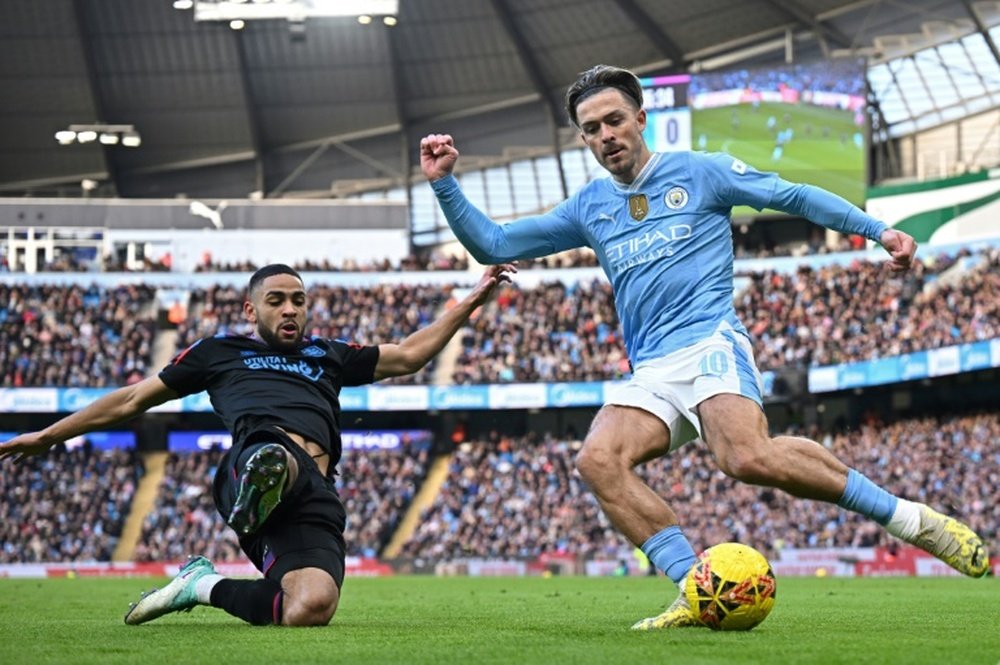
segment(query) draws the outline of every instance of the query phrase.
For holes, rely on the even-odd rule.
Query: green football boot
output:
[[[198,580],[208,574],[216,574],[213,564],[204,556],[197,556],[189,559],[170,583],[163,587],[143,594],[139,602],[131,604],[124,618],[124,622],[129,625],[138,625],[172,612],[189,611],[199,603],[194,586]]]

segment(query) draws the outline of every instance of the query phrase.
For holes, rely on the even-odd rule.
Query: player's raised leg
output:
[[[696,560],[693,549],[679,527],[677,515],[633,470],[637,465],[666,454],[670,446],[670,431],[662,419],[642,409],[625,406],[605,405],[596,416],[576,461],[577,469],[594,494],[611,523],[631,541],[642,549],[649,559],[679,585]],[[697,625],[685,596],[681,594],[661,615],[638,622],[633,628],[642,630]]]
[[[961,522],[940,514],[925,505],[902,499],[884,490],[862,474],[846,466],[820,444],[803,438],[786,436],[769,437],[764,413],[756,403],[739,395],[721,394],[703,401],[698,408],[704,438],[724,473],[743,482],[779,488],[797,497],[827,501],[869,517],[885,527],[891,534],[928,552],[964,574],[974,577],[985,575],[989,567],[985,546],[979,536]]]
[[[258,530],[278,505],[286,488],[293,484],[297,475],[296,461],[283,446],[277,443],[265,443],[247,448],[240,456],[238,461],[237,496],[226,522],[242,537],[248,536]]]

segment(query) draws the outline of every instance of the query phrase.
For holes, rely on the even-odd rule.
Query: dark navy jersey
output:
[[[200,340],[178,354],[158,375],[169,388],[183,396],[207,390],[214,409],[237,441],[263,427],[277,426],[318,443],[331,455],[331,465],[340,459],[341,447],[339,394],[342,387],[372,383],[379,354],[378,346],[364,346],[320,338],[305,338],[296,352],[278,351],[254,337],[221,335]]]

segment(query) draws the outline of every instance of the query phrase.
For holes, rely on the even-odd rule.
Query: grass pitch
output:
[[[866,131],[854,125],[854,112],[802,104],[761,103],[757,109],[748,104],[692,111],[692,147],[697,150],[729,152],[761,171],[775,171],[788,181],[813,184],[840,195],[855,204],[864,204],[866,192],[866,148],[855,144],[854,134]],[[776,131],[789,128],[794,130],[793,138],[784,146],[780,158],[774,156]],[[775,118],[775,129],[768,129],[767,118]],[[749,208],[740,207],[735,213],[754,212]],[[704,145],[698,142],[701,136],[705,139]]]
[[[629,632],[632,621],[657,611],[669,597],[669,583],[663,578],[454,578],[398,577],[377,579],[347,579],[340,609],[331,627],[306,629],[254,628],[216,609],[200,607],[133,628],[122,623],[123,612],[140,591],[164,580],[128,579],[0,580],[0,663],[241,663],[546,663],[804,663],[955,663],[996,665],[1000,660],[1000,581],[950,578],[837,579],[779,578],[775,611],[762,625],[747,633],[719,633],[700,628],[651,633]]]

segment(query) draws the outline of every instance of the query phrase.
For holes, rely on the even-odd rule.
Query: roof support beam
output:
[[[400,127],[400,172],[399,177],[404,192],[408,214],[408,237],[411,254],[415,253],[413,238],[413,223],[411,187],[413,167],[413,152],[414,148],[411,144],[411,124],[406,113],[405,94],[402,82],[403,78],[402,72],[403,62],[398,41],[397,32],[392,26],[384,26],[388,50],[391,81],[397,119]]]
[[[836,45],[846,48],[851,48],[853,44],[852,40],[835,28],[824,24],[795,0],[766,0],[767,3],[783,14],[792,18],[801,25],[810,29],[815,32],[825,56],[829,57],[830,50],[828,42],[832,42]]]
[[[507,34],[515,46],[517,54],[522,65],[533,86],[541,97],[543,103],[548,112],[553,148],[558,166],[560,185],[563,198],[567,198],[569,193],[561,156],[562,151],[559,139],[559,127],[562,115],[561,110],[554,101],[550,93],[549,86],[542,76],[542,65],[535,57],[526,39],[517,26],[513,13],[508,4],[509,0],[491,0],[491,3]]]
[[[95,69],[95,59],[92,45],[93,41],[87,28],[86,17],[86,9],[83,5],[83,0],[73,0],[72,4],[74,17],[81,46],[84,66],[87,76],[87,81],[96,116],[95,121],[100,122],[107,122],[121,119],[108,117],[101,92],[100,85]],[[118,179],[119,173],[115,162],[112,147],[101,144],[107,178],[114,189],[115,195],[120,195]]]
[[[374,158],[362,151],[352,147],[346,143],[334,141],[331,145],[341,151],[357,160],[370,166],[374,169],[394,179],[401,179],[404,175],[400,170],[393,168]]]
[[[616,0],[616,4],[635,26],[644,33],[647,38],[665,55],[671,60],[671,70],[678,72],[685,71],[689,63],[685,58],[683,52],[674,40],[662,30],[658,26],[655,20],[633,0]]]
[[[998,65],[1000,65],[1000,51],[991,36],[988,28],[981,19],[970,0],[961,0],[967,12],[972,19],[977,29],[986,42]]]
[[[244,30],[229,30],[233,35],[239,68],[239,76],[243,103],[247,119],[247,124],[255,166],[255,180],[254,187],[256,192],[267,193],[266,185],[265,168],[260,127],[261,125],[258,110],[253,98],[246,53]]]

